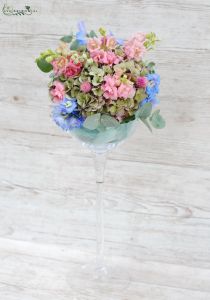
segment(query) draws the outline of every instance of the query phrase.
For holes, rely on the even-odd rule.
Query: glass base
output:
[[[69,295],[71,295],[70,299],[75,300],[84,300],[88,299],[99,300],[122,300],[122,293],[127,291],[129,288],[133,279],[131,274],[130,265],[126,261],[124,265],[124,257],[114,257],[112,258],[107,258],[105,264],[98,266],[98,262],[90,258],[90,262],[84,265],[81,263],[74,266],[74,268],[69,267],[69,271],[66,278],[69,289]],[[125,297],[125,299],[131,299],[126,297]],[[138,278],[133,278],[136,280]]]
[[[106,265],[104,260],[100,261],[99,261],[96,259],[93,260],[93,261],[89,263],[82,266],[83,277],[84,276],[88,276],[89,279],[96,280],[103,280],[107,278],[109,273],[107,265]]]

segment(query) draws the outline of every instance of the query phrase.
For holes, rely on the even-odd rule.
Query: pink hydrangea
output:
[[[118,64],[122,59],[122,57],[116,55],[114,52],[110,51],[106,51],[102,49],[98,50],[96,50],[91,52],[90,55],[93,60],[97,63],[105,64],[109,65]]]
[[[65,89],[64,85],[60,82],[59,81],[55,81],[53,84],[53,85],[50,90],[50,95],[52,96],[52,100],[55,102],[59,102],[63,100],[65,93]]]
[[[82,92],[87,93],[91,90],[92,86],[91,85],[88,81],[83,82],[80,86],[80,89]]]
[[[89,40],[88,38],[87,47],[88,51],[91,52],[97,50],[99,50],[101,45],[101,40],[97,38],[90,38]]]
[[[121,98],[127,99],[128,98],[133,98],[135,94],[135,88],[132,86],[134,85],[122,83],[121,84],[118,89],[118,97]]]
[[[102,91],[104,92],[103,95],[106,99],[115,100],[117,100],[118,96],[118,92],[117,85],[118,81],[115,76],[108,75],[104,77],[105,82],[101,87]]]
[[[82,63],[80,62],[76,64],[72,59],[70,59],[63,72],[64,76],[67,78],[69,78],[77,76],[81,72],[82,68]]]
[[[136,81],[136,86],[139,88],[146,88],[146,87],[148,83],[148,79],[144,76],[141,76],[137,78]]]
[[[145,34],[141,33],[138,33],[131,39],[125,42],[124,49],[124,51],[128,59],[134,59],[137,61],[139,61],[142,57],[146,50],[145,45],[144,47],[145,38],[146,40]]]
[[[56,76],[57,75],[61,75],[64,70],[66,65],[67,65],[68,61],[66,57],[60,56],[62,57],[60,57],[57,59],[52,61],[51,63],[53,66],[53,70]]]

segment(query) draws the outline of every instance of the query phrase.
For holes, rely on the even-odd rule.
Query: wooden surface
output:
[[[0,299],[5,300],[100,300],[210,300],[210,82],[210,0],[161,0],[109,0],[47,1],[8,1],[20,10],[27,3],[39,11],[31,16],[0,16],[0,139]],[[94,173],[91,155],[67,134],[60,131],[49,119],[50,107],[47,90],[47,76],[36,69],[34,59],[44,49],[56,46],[59,37],[75,27],[76,21],[84,19],[89,28],[107,27],[124,39],[136,31],[155,31],[161,40],[157,50],[147,58],[155,59],[161,78],[161,110],[167,121],[167,128],[151,135],[143,126],[139,126],[134,135],[129,141],[111,153],[107,164],[105,190],[105,251],[108,263],[112,268],[112,278],[106,283],[93,281],[82,274],[81,265],[93,257],[95,249],[95,225],[94,204],[95,194]]]

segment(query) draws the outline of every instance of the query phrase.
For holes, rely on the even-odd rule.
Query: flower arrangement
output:
[[[145,34],[143,33],[138,33],[128,40],[117,39],[111,32],[107,33],[105,29],[100,28],[97,34],[94,30],[87,32],[84,23],[80,22],[78,25],[78,31],[75,36],[72,34],[62,37],[60,45],[55,51],[49,50],[43,51],[36,60],[37,66],[44,72],[50,72],[49,93],[53,103],[52,117],[56,124],[66,131],[82,128],[90,130],[104,130],[111,127],[116,127],[123,123],[127,123],[136,119],[140,120],[151,130],[152,127],[157,128],[164,128],[165,122],[160,113],[160,109],[153,111],[153,109],[159,102],[157,95],[159,91],[160,77],[155,71],[155,63],[143,61],[143,57],[146,52],[154,48],[157,39],[154,33]]]

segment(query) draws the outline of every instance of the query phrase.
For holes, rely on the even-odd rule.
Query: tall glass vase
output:
[[[107,273],[107,269],[105,265],[104,256],[104,204],[103,195],[104,173],[106,163],[107,155],[107,153],[106,152],[98,153],[100,152],[96,152],[94,153],[93,154],[95,171],[96,185],[96,206],[95,204],[96,212],[96,244],[97,242],[96,249],[96,275],[101,276],[101,275],[105,275]]]
[[[89,130],[85,128],[76,129],[72,132],[75,137],[86,147],[91,150],[93,155],[95,171],[96,181],[96,236],[96,241],[97,245],[96,250],[96,257],[90,265],[85,266],[88,275],[93,274],[95,278],[100,278],[105,276],[108,271],[105,263],[104,254],[104,204],[103,195],[104,173],[106,162],[107,157],[107,153],[121,143],[127,138],[131,136],[135,129],[136,121],[132,121],[128,123],[121,124],[116,128],[109,128],[105,130],[101,131],[95,130]]]

